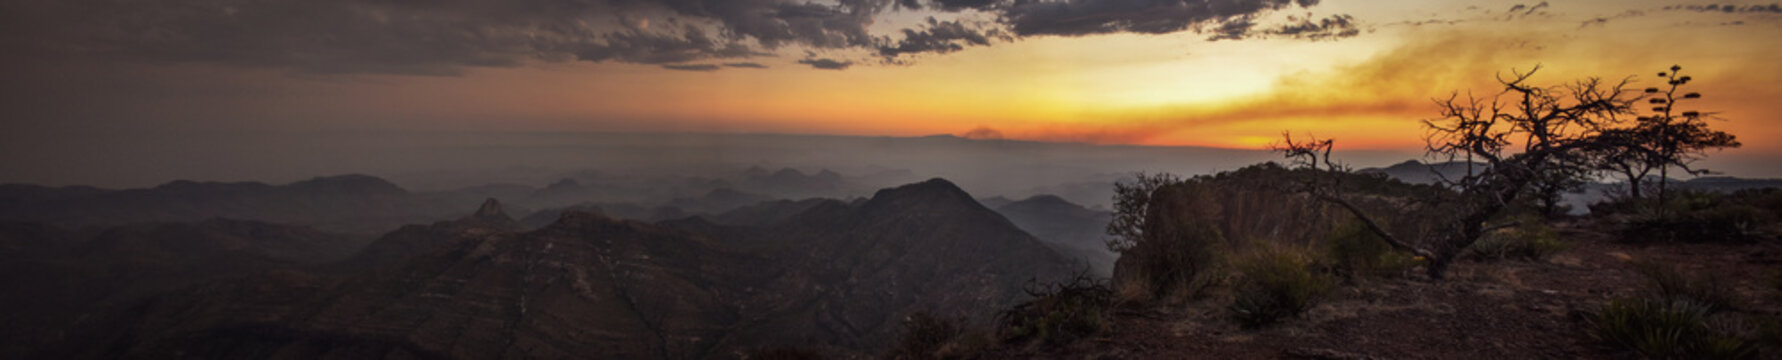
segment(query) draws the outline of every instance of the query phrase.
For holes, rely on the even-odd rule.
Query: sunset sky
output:
[[[0,86],[1,148],[12,158],[43,156],[121,138],[177,139],[245,133],[401,131],[730,132],[913,136],[947,134],[1093,143],[1261,148],[1287,130],[1332,137],[1348,148],[1417,150],[1423,146],[1419,121],[1435,114],[1431,99],[1459,90],[1491,95],[1495,76],[1540,65],[1537,82],[1554,85],[1591,76],[1657,84],[1655,73],[1676,63],[1697,80],[1690,85],[1706,97],[1694,106],[1727,119],[1714,125],[1741,137],[1743,156],[1782,157],[1782,7],[1773,2],[1642,1],[1084,0],[521,0],[511,1],[303,0],[6,0],[0,7]]]

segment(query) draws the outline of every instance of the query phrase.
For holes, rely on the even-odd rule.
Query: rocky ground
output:
[[[1746,311],[1774,319],[1782,312],[1782,289],[1777,279],[1782,273],[1782,243],[1772,241],[1756,244],[1660,244],[1640,245],[1617,243],[1601,232],[1574,224],[1561,226],[1561,236],[1572,246],[1542,261],[1469,261],[1454,265],[1448,280],[1432,281],[1418,274],[1397,278],[1362,280],[1339,285],[1325,300],[1302,316],[1264,329],[1244,329],[1228,319],[1224,301],[1214,297],[1181,305],[1129,306],[1118,311],[1108,332],[1061,347],[1000,349],[991,357],[1072,359],[1083,358],[1225,359],[1232,358],[1344,359],[1475,359],[1614,358],[1627,357],[1592,338],[1584,315],[1617,298],[1637,296],[1652,290],[1651,282],[1634,268],[1637,260],[1672,264],[1694,276],[1723,280],[1733,287]]]

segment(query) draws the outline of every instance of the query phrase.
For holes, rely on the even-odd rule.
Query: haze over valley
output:
[[[0,359],[1396,359],[1782,359],[1782,117],[1782,2],[1688,0],[474,0],[426,1],[334,0],[0,0],[0,295]]]

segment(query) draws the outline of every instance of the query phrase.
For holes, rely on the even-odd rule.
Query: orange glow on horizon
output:
[[[313,85],[314,96],[281,98],[275,109],[300,109],[315,118],[331,118],[329,111],[370,113],[359,118],[382,116],[475,128],[556,131],[645,131],[766,132],[879,136],[957,135],[982,126],[1013,140],[1259,149],[1277,140],[1283,131],[1335,139],[1345,149],[1418,150],[1424,146],[1422,120],[1437,114],[1431,100],[1457,92],[1489,96],[1498,90],[1493,76],[1542,66],[1534,81],[1552,86],[1589,76],[1650,82],[1649,73],[1677,62],[1699,78],[1696,91],[1707,94],[1701,106],[1731,120],[1714,125],[1746,140],[1742,152],[1782,153],[1782,127],[1767,121],[1782,113],[1781,97],[1782,51],[1754,32],[1782,35],[1781,21],[1731,26],[1699,26],[1655,16],[1626,18],[1583,29],[1568,18],[1505,20],[1430,4],[1428,9],[1355,3],[1331,5],[1332,9],[1383,18],[1441,12],[1472,14],[1469,21],[1427,25],[1380,24],[1361,36],[1337,41],[1261,40],[1206,42],[1197,34],[1040,37],[918,58],[909,66],[862,63],[843,71],[815,70],[786,61],[760,60],[767,69],[727,69],[711,72],[671,71],[648,65],[575,63],[472,71],[463,78],[388,78],[377,88]],[[1662,55],[1634,51],[1661,40],[1669,50]],[[1584,5],[1554,4],[1555,12],[1588,10]],[[1704,22],[1713,14],[1680,14]]]

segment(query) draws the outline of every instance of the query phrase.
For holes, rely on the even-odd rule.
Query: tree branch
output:
[[[1373,232],[1395,248],[1413,253],[1419,256],[1432,257],[1434,254],[1428,251],[1411,245],[1397,238],[1383,228],[1375,221],[1356,205],[1342,198],[1325,194],[1320,193],[1314,194],[1318,199],[1337,204],[1345,209],[1364,223],[1369,230]]]

